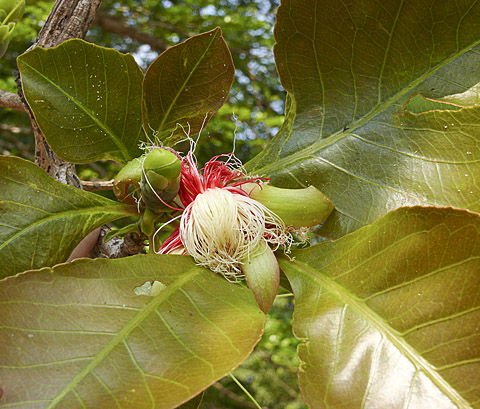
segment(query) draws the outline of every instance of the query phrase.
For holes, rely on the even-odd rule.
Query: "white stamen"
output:
[[[247,259],[262,239],[277,246],[284,244],[290,245],[292,239],[281,219],[263,205],[247,196],[231,192],[225,189],[213,188],[198,195],[192,203],[188,205],[183,213],[180,225],[180,237],[187,253],[193,257],[197,263],[223,275],[231,281],[237,281],[242,278],[240,267],[241,261]]]

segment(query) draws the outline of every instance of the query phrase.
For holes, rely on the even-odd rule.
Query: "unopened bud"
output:
[[[313,226],[318,224],[325,220],[334,209],[333,203],[321,192],[313,186],[302,189],[289,189],[279,188],[266,184],[259,185],[251,183],[243,185],[242,189],[249,193],[251,198],[261,203],[282,219],[286,226],[292,226],[296,228]]]
[[[15,27],[15,23],[9,23],[5,25],[0,25],[0,44],[6,43],[6,42],[10,40],[11,33],[12,33]]]
[[[145,204],[154,212],[160,212],[168,210],[167,204],[172,201],[178,193],[180,186],[180,181],[181,163],[178,157],[173,153],[165,149],[155,149],[147,154],[143,163],[143,169],[140,183],[140,187]]]
[[[25,0],[0,0],[0,59],[4,55],[7,49],[9,43],[12,37],[12,34],[18,21],[22,16],[24,12],[25,8]]]
[[[138,189],[142,176],[142,162],[140,158],[136,158],[126,164],[114,178],[113,191],[116,197],[121,201],[125,203],[130,203],[134,205],[135,201],[129,191],[131,186],[134,186],[135,189]]]
[[[242,261],[241,270],[245,276],[247,285],[253,293],[257,303],[262,311],[266,314],[272,305],[277,294],[280,280],[279,265],[273,252],[266,242],[262,240],[252,252],[248,258]]]
[[[12,22],[5,25],[0,25],[0,59],[4,55],[8,47],[12,34],[13,31],[15,27],[15,23]]]

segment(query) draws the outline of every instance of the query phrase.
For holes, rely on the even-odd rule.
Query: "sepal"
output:
[[[253,293],[257,303],[261,310],[266,314],[272,305],[277,294],[280,280],[280,274],[278,262],[273,252],[266,242],[262,240],[252,252],[249,258],[243,261],[241,268],[242,272],[245,276],[247,285]]]
[[[292,226],[296,228],[314,226],[320,223],[326,219],[334,209],[333,203],[321,192],[313,186],[302,189],[287,189],[275,187],[267,184],[258,185],[256,184],[245,184],[242,187],[251,197],[264,205],[282,219],[286,226]]]

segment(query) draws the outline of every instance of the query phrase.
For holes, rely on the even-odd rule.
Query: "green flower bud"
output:
[[[136,158],[126,164],[114,178],[113,191],[116,197],[121,201],[125,203],[132,204],[136,203],[134,199],[130,193],[130,187],[133,186],[137,190],[142,177],[142,162],[141,158]]]
[[[147,154],[143,162],[143,170],[140,183],[140,187],[143,199],[145,203],[153,212],[159,213],[170,209],[164,204],[173,201],[179,191],[180,185],[181,162],[175,154],[165,149],[155,149]]]
[[[10,37],[15,27],[15,23],[8,23],[10,24],[0,26],[0,44],[3,44],[8,42],[6,41],[10,41]]]
[[[16,22],[20,20],[24,13],[25,9],[25,0],[0,0],[0,21],[2,25],[12,22]]]
[[[15,23],[8,23],[8,25],[4,25],[0,26],[0,59],[4,55],[8,47],[9,43],[11,39],[12,33],[15,27]]]
[[[272,305],[277,295],[280,279],[279,265],[273,252],[266,242],[262,240],[252,252],[248,258],[242,261],[241,269],[246,279],[247,285],[253,293],[260,309],[266,314]]]
[[[8,47],[8,45],[12,37],[12,34],[16,25],[15,23],[21,18],[24,12],[25,8],[25,0],[0,0],[0,59],[4,55]]]
[[[259,186],[256,184],[246,184],[241,187],[249,194],[251,198],[261,203],[282,219],[286,226],[292,226],[296,228],[305,227],[310,227],[318,224],[325,220],[334,209],[333,203],[321,192],[313,186],[303,189],[287,189],[279,188],[266,184]]]

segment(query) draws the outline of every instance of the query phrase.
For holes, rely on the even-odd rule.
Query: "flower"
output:
[[[159,254],[177,254],[180,250],[193,257],[197,263],[223,275],[230,281],[237,281],[243,278],[242,265],[258,252],[258,248],[266,249],[265,242],[276,247],[285,244],[289,245],[292,241],[291,235],[284,223],[277,215],[261,203],[251,198],[248,192],[241,187],[252,183],[260,187],[269,179],[257,177],[248,177],[233,154],[215,156],[199,170],[192,150],[181,160],[181,176],[179,197],[185,209],[171,207],[181,211],[180,224],[158,249]]]

